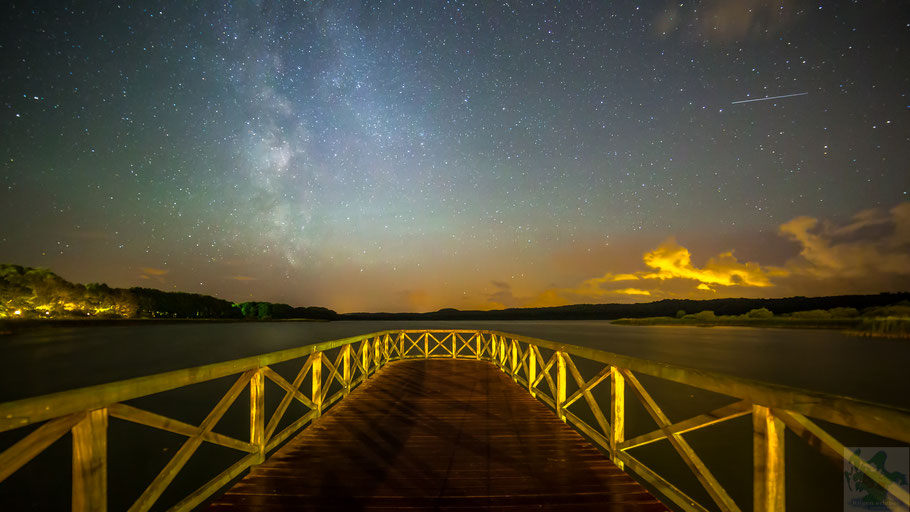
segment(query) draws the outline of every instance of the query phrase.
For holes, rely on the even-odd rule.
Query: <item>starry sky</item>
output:
[[[0,262],[50,268],[69,280],[198,292],[236,301],[263,300],[352,311],[418,311],[656,300],[666,298],[769,297],[909,290],[910,274],[910,10],[906,2],[727,1],[681,2],[351,2],[68,2],[64,1],[6,2],[0,24],[0,216]]]

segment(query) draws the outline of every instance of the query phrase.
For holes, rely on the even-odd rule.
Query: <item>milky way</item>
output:
[[[868,292],[910,287],[910,270],[899,268],[908,242],[904,209],[910,184],[910,67],[910,9],[900,2],[843,5],[814,2],[513,2],[262,2],[95,3],[68,7],[62,2],[17,2],[6,6],[2,24],[2,139],[0,261],[52,268],[71,280],[202,292],[234,300],[253,298],[351,310],[428,310],[442,307],[475,308],[661,298]],[[654,254],[683,254],[692,259],[654,267]],[[895,267],[880,272],[873,261],[895,257]],[[802,97],[737,103],[806,91]],[[635,276],[610,288],[615,275]]]

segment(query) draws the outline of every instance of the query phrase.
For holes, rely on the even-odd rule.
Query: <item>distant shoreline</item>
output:
[[[261,320],[257,319],[185,318],[124,318],[108,318],[104,319],[94,318],[64,318],[62,319],[22,319],[0,320],[0,336],[26,331],[47,328],[123,326],[173,324],[202,324],[225,323],[246,323],[250,324],[259,323],[286,322],[326,322],[330,320],[320,319],[269,319]]]
[[[840,318],[794,318],[790,317],[760,318],[726,317],[721,316],[714,319],[702,319],[665,317],[623,318],[610,322],[617,325],[640,326],[671,326],[716,327],[728,326],[760,328],[815,329],[827,329],[838,330],[850,335],[871,337],[910,338],[910,320],[905,317],[889,317],[867,318],[862,317]]]

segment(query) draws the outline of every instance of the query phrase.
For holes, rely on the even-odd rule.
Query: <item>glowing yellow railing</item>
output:
[[[809,418],[816,418],[910,444],[910,411],[851,399],[759,382],[496,331],[468,330],[392,330],[332,341],[262,355],[0,404],[0,432],[43,422],[45,423],[0,454],[0,483],[66,433],[73,432],[72,510],[107,510],[107,428],[109,416],[186,436],[187,440],[129,509],[141,512],[150,509],[204,441],[233,449],[247,454],[174,506],[172,510],[188,510],[196,507],[250,467],[262,462],[267,454],[390,361],[417,358],[445,358],[487,360],[495,364],[603,450],[622,468],[627,468],[683,510],[708,510],[626,452],[633,448],[667,438],[721,511],[741,510],[687,442],[682,434],[750,414],[753,420],[753,482],[755,511],[784,510],[784,432],[787,427],[829,456],[842,461],[845,453],[844,446]],[[123,403],[128,400],[232,375],[239,376],[198,427]],[[740,399],[729,405],[673,424],[636,376],[635,372],[685,384]],[[249,388],[249,441],[214,433],[213,428],[245,389]],[[626,386],[658,425],[658,429],[626,440],[624,435]],[[906,492],[869,464],[850,453],[847,460],[905,504],[910,501]],[[285,391],[277,409],[266,419],[264,395],[266,378]],[[308,411],[278,433],[277,427],[294,399],[305,405]],[[297,359],[304,360],[293,381],[288,381],[269,366]],[[582,358],[603,366],[592,377],[584,379],[574,360]],[[588,423],[569,409],[574,403],[585,403],[597,426]],[[609,385],[609,399],[598,400],[591,391],[601,385]],[[340,383],[340,390],[327,397],[334,382]],[[309,391],[300,389],[309,374],[311,383]],[[338,348],[333,361],[325,353]]]

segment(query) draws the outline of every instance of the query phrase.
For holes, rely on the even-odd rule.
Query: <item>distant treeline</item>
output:
[[[289,305],[281,303],[255,302],[245,302],[238,305],[244,318],[269,319],[318,319],[331,320],[335,319],[338,315],[335,311],[322,307],[293,307]]]
[[[180,292],[167,292],[154,289],[135,287],[127,289],[110,287],[102,283],[90,283],[85,285],[69,282],[47,269],[26,267],[0,263],[0,318],[186,318],[209,319],[240,319],[245,318],[268,319],[303,318],[312,319],[332,319],[337,316],[334,311],[319,307],[295,308],[285,304],[275,304],[264,302],[248,302],[239,304],[205,295]]]
[[[669,316],[674,317],[681,311],[690,314],[708,310],[720,315],[742,315],[756,309],[765,308],[777,315],[810,310],[828,310],[834,308],[853,308],[860,310],[867,308],[891,305],[903,301],[910,300],[910,292],[869,295],[849,295],[818,297],[805,297],[801,296],[775,299],[759,299],[737,298],[702,300],[668,299],[649,303],[627,304],[583,304],[541,308],[514,308],[490,311],[462,311],[455,309],[447,309],[426,313],[355,313],[340,315],[342,319],[351,320],[569,320],[639,318]]]

